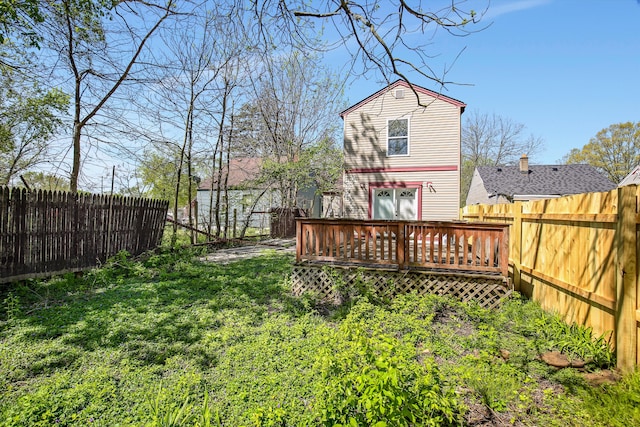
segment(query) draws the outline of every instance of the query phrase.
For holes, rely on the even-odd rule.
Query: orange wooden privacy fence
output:
[[[337,263],[341,264],[377,266],[401,269],[439,269],[492,274],[500,274],[506,277],[508,273],[508,225],[452,222],[430,222],[330,219],[315,219],[301,218],[296,220],[297,232],[297,261]]]
[[[510,260],[513,270],[514,288],[539,302],[543,308],[561,314],[568,323],[576,322],[593,328],[594,334],[610,336],[617,353],[618,366],[625,370],[633,370],[640,362],[640,295],[638,261],[640,254],[637,238],[640,232],[640,189],[636,186],[627,186],[603,193],[589,193],[554,199],[511,204],[466,206],[462,211],[462,219],[477,221],[496,221],[510,224]]]
[[[135,255],[156,247],[161,241],[168,206],[168,202],[148,199],[58,192],[32,191],[16,188],[0,187],[0,283],[27,278],[44,276],[63,271],[76,271],[92,267],[123,250]]]

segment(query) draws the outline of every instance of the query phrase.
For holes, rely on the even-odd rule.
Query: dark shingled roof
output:
[[[585,164],[572,164],[568,165],[530,165],[528,173],[520,172],[519,166],[482,166],[476,167],[484,183],[484,187],[490,195],[505,195],[511,197],[515,195],[566,195],[593,192],[603,192],[613,190],[617,186],[596,170],[593,166]]]

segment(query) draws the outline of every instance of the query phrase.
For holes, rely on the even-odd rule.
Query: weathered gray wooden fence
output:
[[[0,283],[86,269],[95,266],[121,251],[126,251],[135,256],[158,246],[162,237],[168,206],[167,201],[149,199],[62,192],[32,191],[18,188],[0,187]]]

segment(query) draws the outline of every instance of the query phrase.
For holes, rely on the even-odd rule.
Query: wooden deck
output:
[[[462,273],[478,273],[508,276],[508,224],[498,224],[449,222],[391,221],[373,220],[319,219],[300,218],[295,221],[297,226],[296,257],[298,263],[347,265],[391,269],[400,271],[409,270],[454,271]]]

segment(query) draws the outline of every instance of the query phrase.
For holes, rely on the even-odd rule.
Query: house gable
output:
[[[473,175],[467,195],[466,204],[491,204],[492,200],[489,200],[488,193],[485,187],[485,184],[477,168],[474,171]],[[473,203],[468,202],[471,200]]]
[[[414,168],[459,168],[461,115],[465,105],[461,102],[426,89],[414,86],[420,95],[421,107],[405,81],[398,81],[340,113],[344,120],[344,140],[345,166],[346,170],[375,169],[386,169],[391,168],[405,171]],[[394,155],[387,152],[389,144],[396,134],[389,124],[404,121],[408,126],[406,138],[407,152]],[[398,95],[397,90],[404,90],[402,97]]]
[[[404,91],[401,96],[407,98],[411,97],[415,103],[416,101],[414,90],[420,95],[426,95],[426,97],[447,102],[457,107],[461,108],[461,114],[463,113],[466,106],[466,104],[456,99],[449,97],[414,84],[412,85],[403,80],[397,80],[397,81],[362,100],[341,112],[340,115],[343,119],[349,114],[364,105],[389,92],[395,91],[399,89]],[[398,93],[394,93],[394,95],[399,95]],[[425,99],[421,96],[421,100]]]
[[[617,185],[620,187],[628,185],[640,185],[640,165],[638,165]]]

